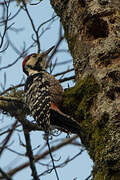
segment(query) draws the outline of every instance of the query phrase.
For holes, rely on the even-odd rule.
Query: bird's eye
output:
[[[31,56],[33,57],[37,57],[37,55],[35,54],[33,55]]]

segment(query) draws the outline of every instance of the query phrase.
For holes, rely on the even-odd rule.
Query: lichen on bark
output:
[[[82,128],[83,129],[88,132],[88,134],[87,132],[88,138],[85,134],[84,139],[82,136],[81,138],[85,146],[88,148],[89,138],[94,127],[91,126],[92,120],[93,116],[92,118],[91,108],[100,90],[100,87],[98,83],[92,75],[90,75],[85,78],[86,79],[81,79],[79,82],[78,81],[74,87],[69,89],[65,91],[64,96],[63,102],[64,102],[62,106],[64,111],[68,113],[76,119],[79,123]]]

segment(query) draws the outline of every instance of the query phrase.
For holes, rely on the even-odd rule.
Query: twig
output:
[[[54,75],[55,77],[58,76],[65,74],[74,70],[74,68],[70,68],[72,69],[69,69],[65,71],[55,74]]]
[[[68,64],[68,63],[72,62],[73,59],[69,59],[71,60],[66,60],[61,62],[57,62],[57,66],[64,65]],[[58,53],[58,50],[57,51]],[[54,65],[54,64],[53,63],[53,65]]]
[[[6,66],[1,67],[0,70],[6,69],[16,64],[20,58],[25,56],[26,52],[35,45],[35,42],[33,43],[27,48],[25,49],[27,50],[23,50],[23,51],[18,57],[16,60]]]
[[[40,28],[44,25],[52,20],[56,17],[58,17],[56,15],[51,18],[47,20],[38,26],[40,27],[37,28],[37,32],[39,32]]]
[[[34,158],[31,145],[29,132],[24,126],[23,124],[23,130],[26,142],[26,155],[28,156],[30,164],[31,172],[32,170],[32,175],[34,179],[35,180],[39,180],[37,173],[37,172],[34,162]]]
[[[9,131],[9,133],[6,138],[4,143],[0,149],[0,155],[1,155],[6,145],[10,139],[13,133],[15,128],[16,128],[17,122],[16,120],[12,127],[11,131]]]
[[[0,92],[0,96],[6,93],[7,93],[7,92],[20,87],[24,86],[24,84],[20,84],[9,88],[5,90],[1,93]]]
[[[36,131],[34,130],[38,131],[42,131],[42,130],[39,125],[38,125],[35,123],[33,123],[26,119],[19,119],[19,122],[22,123],[16,126],[16,128],[20,126],[21,126],[21,124],[24,124],[24,126],[28,129],[29,133],[31,131]],[[1,136],[11,131],[13,129],[9,129],[5,131],[1,133],[0,132],[0,136]],[[17,132],[17,129],[16,130]]]
[[[92,172],[91,174],[84,180],[89,180],[92,176]]]
[[[24,0],[22,0],[25,10],[26,13],[31,23],[33,30],[35,33],[36,37],[36,41],[38,48],[38,52],[40,52],[40,44],[38,32],[36,29],[31,16],[30,15],[30,14],[27,8],[26,4]]]
[[[60,25],[59,35],[59,39],[56,45],[56,46],[52,52],[51,56],[49,57],[47,62],[46,67],[48,67],[51,60],[55,53],[56,53],[57,49],[61,43],[63,41],[64,37],[62,34],[62,26]]]
[[[8,147],[5,147],[6,150],[7,148],[7,150],[16,154],[20,156],[25,157],[25,154],[20,153]]]
[[[1,53],[7,50],[8,46],[9,46],[9,42],[8,41],[5,45],[5,46],[0,52]]]
[[[16,54],[20,55],[21,53],[14,43],[13,44],[8,35],[8,33],[6,33],[6,37],[9,43],[9,44],[16,53]]]
[[[2,47],[4,40],[6,32],[8,29],[7,25],[9,16],[8,13],[10,2],[10,0],[8,2],[4,1],[6,3],[4,4],[6,7],[6,20],[4,22],[4,29],[3,34],[1,38],[0,49]]]
[[[25,52],[23,52],[15,61],[11,63],[6,66],[1,67],[0,70],[6,69],[12,66],[17,63],[20,58],[23,57],[23,56]]]
[[[66,160],[64,160],[66,161],[56,166],[56,168],[60,168],[63,167],[76,158],[85,150],[81,150],[81,151],[71,158]],[[46,174],[46,173],[53,172],[51,171],[55,168],[50,168],[52,169],[49,169],[38,175],[41,176],[42,176]]]
[[[49,138],[48,136],[46,142],[48,147],[50,156],[52,161],[54,171],[55,171],[56,176],[57,180],[59,180],[59,178],[56,168],[52,154],[49,142]]]
[[[58,80],[62,83],[70,80],[74,80],[75,78],[75,76],[71,76],[69,77],[68,77]]]
[[[18,15],[21,10],[21,8],[19,8],[17,12],[10,18],[7,20],[9,21],[13,19]]]
[[[2,174],[3,178],[6,178],[6,180],[12,180],[7,173],[5,173],[0,167],[0,173]]]
[[[35,3],[30,3],[31,6],[32,4],[32,6],[40,4],[40,3],[42,0],[38,1],[40,2]]]
[[[8,4],[8,1],[4,2],[0,2],[0,6],[1,4],[2,6],[7,2]],[[14,2],[16,0],[11,0],[9,1]]]
[[[51,152],[53,152],[65,146],[66,145],[70,144],[70,143],[78,137],[77,135],[73,136],[72,138],[66,139],[61,143],[53,147],[51,147]],[[15,168],[10,170],[10,171],[7,173],[11,176],[15,174],[19,171],[20,171],[25,168],[29,166],[30,163],[28,162],[24,163],[23,164],[18,166],[19,167],[15,167]],[[46,150],[43,154],[34,156],[34,162],[36,162],[40,160],[41,159],[45,158],[45,155],[46,157],[49,153],[49,149],[47,152]],[[2,177],[3,176],[0,176],[0,180]]]
[[[46,66],[47,68],[52,58],[56,52],[57,49],[63,40],[65,38],[63,36],[61,37],[60,38],[57,44],[52,52],[51,56],[49,57],[47,62]]]

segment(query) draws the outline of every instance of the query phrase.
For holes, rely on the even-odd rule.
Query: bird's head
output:
[[[46,67],[46,60],[47,56],[54,47],[54,46],[50,48],[46,51],[40,54],[41,53],[35,54],[37,53],[33,53],[25,57],[25,59],[24,59],[22,64],[23,72],[28,76],[32,74],[39,73],[37,72],[45,71]]]

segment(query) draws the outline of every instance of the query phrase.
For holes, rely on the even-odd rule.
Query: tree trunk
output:
[[[93,170],[93,180],[120,180],[120,80],[120,11],[120,1],[118,0],[51,0],[51,4],[59,17],[60,17],[65,32],[65,36],[72,56],[74,60],[74,66],[76,78],[76,86],[68,91],[65,96],[65,107],[70,107],[70,112],[72,107],[73,109],[72,114],[80,124],[84,131],[81,135],[81,139],[89,154],[95,164]]]

